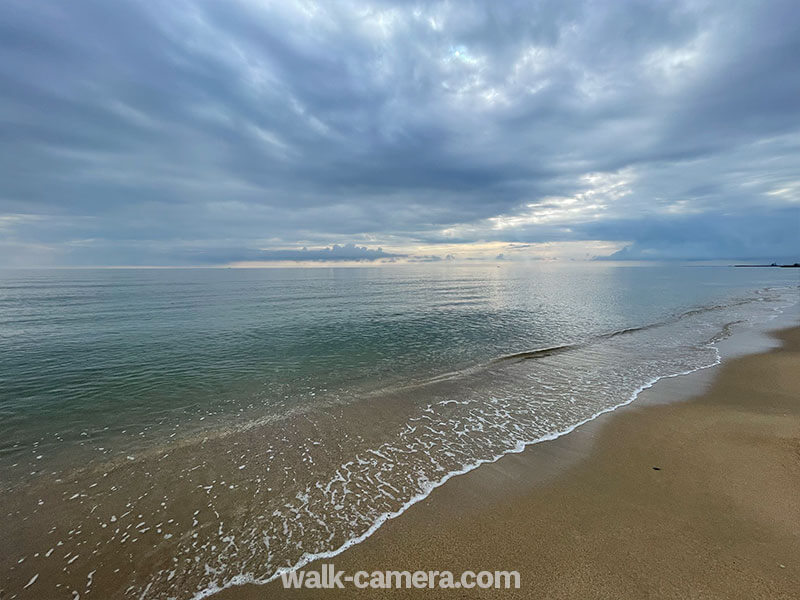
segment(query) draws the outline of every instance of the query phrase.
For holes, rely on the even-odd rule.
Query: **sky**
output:
[[[654,259],[800,260],[800,8],[796,1],[682,1],[335,2],[240,0],[3,0],[0,13],[0,266],[186,266],[528,260]]]

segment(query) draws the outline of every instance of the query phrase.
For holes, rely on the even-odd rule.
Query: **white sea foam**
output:
[[[249,584],[265,585],[289,572],[296,571],[317,560],[334,558],[350,548],[364,541],[374,534],[387,521],[399,517],[415,504],[427,498],[436,489],[454,477],[468,473],[485,464],[491,464],[508,455],[523,452],[528,446],[542,442],[555,440],[567,434],[607,413],[612,412],[633,402],[641,392],[652,387],[659,380],[687,375],[697,371],[713,367],[721,363],[721,357],[717,349],[715,362],[677,373],[656,377],[640,387],[625,401],[599,411],[591,416],[560,431],[527,441],[517,442],[515,446],[488,459],[480,459],[459,469],[451,471],[437,481],[424,484],[423,490],[402,504],[398,510],[382,513],[365,532],[348,540],[337,548],[327,551],[303,554],[294,566],[281,568],[267,578],[258,578],[249,573],[235,575],[221,585],[212,585],[196,593],[191,599],[202,600],[227,588]]]

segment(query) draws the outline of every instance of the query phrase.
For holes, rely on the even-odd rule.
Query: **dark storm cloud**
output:
[[[517,242],[608,240],[630,243],[629,257],[759,257],[796,255],[800,218],[799,99],[800,13],[793,2],[711,3],[649,2],[426,3],[158,2],[81,0],[76,2],[5,1],[0,8],[0,264],[205,264],[247,260],[281,260],[286,247],[328,247],[333,242],[408,247],[424,243]]]
[[[403,258],[407,255],[401,254],[384,252],[382,248],[372,249],[351,244],[314,249],[303,248],[298,250],[289,249],[263,250],[219,249],[211,251],[205,248],[190,250],[183,253],[183,257],[190,263],[224,263],[250,261],[263,262],[280,262],[287,261],[296,262],[365,261],[369,262],[381,259]]]

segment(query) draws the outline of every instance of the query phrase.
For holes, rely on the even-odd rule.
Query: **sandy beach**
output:
[[[472,590],[468,593],[516,598],[796,598],[800,586],[800,342],[800,327],[775,334],[784,346],[769,352],[731,359],[705,376],[714,380],[705,392],[687,400],[674,402],[681,377],[646,391],[634,405],[606,416],[554,441],[542,443],[451,480],[398,519],[391,520],[369,539],[329,561],[345,572],[384,570],[518,570],[522,576],[519,590]],[[354,589],[285,591],[279,581],[263,586],[245,586],[228,589],[215,596],[221,600],[293,597],[350,597],[361,592]],[[396,596],[467,597],[466,590],[395,590],[381,592]]]

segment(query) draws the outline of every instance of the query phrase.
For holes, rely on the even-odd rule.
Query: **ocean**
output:
[[[796,311],[799,297],[797,269],[561,262],[527,264],[431,264],[357,268],[0,270],[0,538],[16,540],[0,551],[4,590],[21,598],[72,598],[97,586],[118,586],[120,598],[203,598],[223,587],[249,581],[264,582],[320,556],[331,556],[360,541],[451,477],[536,442],[556,437],[631,400],[659,379],[711,366],[720,360],[715,344],[738,329],[761,325],[785,311]]]

